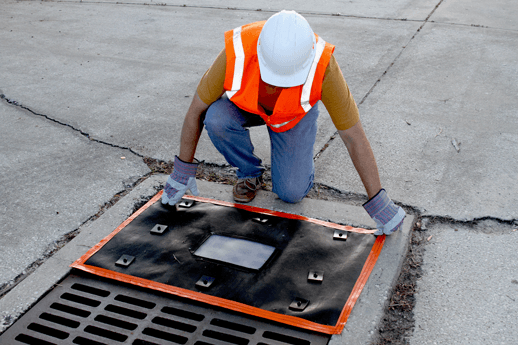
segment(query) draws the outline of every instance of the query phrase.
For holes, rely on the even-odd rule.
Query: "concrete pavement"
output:
[[[223,46],[223,32],[248,22],[266,19],[274,12],[286,8],[301,11],[318,34],[337,46],[335,54],[359,107],[363,124],[374,148],[383,184],[393,199],[426,220],[433,219],[423,265],[423,277],[417,284],[414,333],[407,335],[411,344],[517,344],[518,333],[511,325],[518,315],[518,268],[514,259],[518,233],[518,154],[518,88],[518,28],[515,20],[518,7],[513,1],[419,0],[343,2],[269,1],[241,2],[200,0],[186,4],[182,1],[4,1],[0,6],[0,93],[6,96],[0,103],[0,219],[0,291],[8,291],[17,277],[26,279],[0,299],[11,317],[1,308],[4,327],[66,273],[66,260],[73,260],[105,231],[110,231],[132,212],[133,204],[154,193],[164,178],[150,175],[143,157],[171,161],[176,153],[182,120],[200,77]],[[335,213],[323,217],[338,222],[369,224],[356,212],[343,216],[364,197],[363,188],[326,112],[322,105],[316,146],[316,182],[352,196],[333,206]],[[364,321],[362,308],[382,310],[404,253],[399,253],[389,266],[394,274],[373,276],[372,281],[384,282],[385,286],[370,285],[356,310],[358,317],[352,321],[357,333],[347,328],[342,337],[334,337],[332,343],[367,344],[375,339],[380,317]],[[260,202],[291,212],[305,214],[330,207],[317,196],[298,205],[284,205],[266,193]],[[210,163],[225,164],[204,133],[196,157]],[[265,129],[257,128],[252,133],[257,152],[268,163],[268,141]],[[96,235],[78,246],[66,245],[56,252],[69,237],[89,233]],[[91,219],[125,191],[132,192],[107,211],[102,221]],[[224,196],[228,186],[204,185],[205,193]],[[405,251],[405,236],[391,240],[394,248]],[[24,284],[41,283],[34,296],[28,296]],[[31,265],[43,263],[34,273]]]

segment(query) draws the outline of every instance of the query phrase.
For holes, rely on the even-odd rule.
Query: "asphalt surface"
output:
[[[410,344],[517,344],[518,336],[514,321],[518,316],[518,272],[516,250],[518,243],[518,92],[518,4],[510,0],[415,0],[343,2],[273,1],[144,1],[3,1],[0,5],[0,176],[0,291],[9,292],[0,297],[0,333],[67,272],[69,264],[128,216],[137,202],[155,193],[166,177],[152,174],[142,158],[172,161],[177,151],[182,120],[200,78],[223,46],[223,32],[249,22],[265,19],[283,8],[300,11],[320,36],[337,46],[335,54],[360,110],[361,118],[377,159],[383,185],[394,200],[423,221],[429,233],[414,311],[415,329],[408,337]],[[366,194],[325,109],[322,105],[316,145],[316,182],[352,197],[336,203],[308,198],[298,205],[286,205],[267,192],[255,202],[264,206],[356,225],[373,226],[358,204]],[[378,265],[343,334],[332,339],[332,343],[366,344],[374,340],[381,318],[404,255],[413,217],[408,217],[406,231],[388,241]],[[196,157],[209,163],[225,164],[204,133]],[[257,127],[252,134],[257,153],[268,163],[269,148],[266,130]],[[228,186],[202,182],[201,195],[223,199],[231,197]]]

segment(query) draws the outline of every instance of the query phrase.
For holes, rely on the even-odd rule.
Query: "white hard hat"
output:
[[[282,87],[290,87],[304,84],[309,73],[315,54],[315,36],[309,24],[304,17],[294,11],[287,11],[283,10],[270,17],[263,27],[258,40],[257,49],[261,78],[265,82],[272,85]]]

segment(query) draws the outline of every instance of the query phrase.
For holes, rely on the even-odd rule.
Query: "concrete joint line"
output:
[[[319,159],[321,155],[331,144],[337,137],[338,135],[338,131],[334,132],[336,133],[333,133],[326,143],[314,157],[314,162],[315,162]]]
[[[379,83],[383,77],[387,74],[391,67],[392,67],[402,54],[406,48],[412,41],[422,29],[426,23],[428,23],[429,19],[438,8],[444,0],[440,0],[439,2],[434,8],[428,15],[425,19],[422,24],[417,30],[414,34],[409,40],[403,47],[399,53],[390,64],[374,84],[358,104],[358,106],[362,105],[367,98],[372,92]]]
[[[398,54],[381,75],[361,100],[358,104],[358,106],[361,106],[379,83],[380,83],[382,79],[388,72],[399,58],[402,54],[406,48],[417,35],[428,21],[429,19],[438,8],[444,0],[440,0],[430,13],[428,15],[421,25],[407,43],[406,43]],[[315,162],[329,146],[336,137],[338,133],[338,131],[332,135],[328,141],[322,148],[314,157]],[[406,19],[398,19],[401,21],[406,21]],[[379,18],[369,18],[371,19],[381,19]],[[362,17],[362,19],[368,18],[369,17]],[[360,18],[359,16],[354,18]],[[396,20],[395,18],[390,20]],[[343,15],[347,18],[348,16]]]
[[[235,7],[211,6],[179,4],[153,3],[144,1],[140,3],[133,3],[121,1],[110,1],[112,2],[105,1],[101,2],[97,1],[80,0],[79,3],[98,4],[107,4],[139,6],[162,6],[182,8],[207,9],[220,10],[242,11],[253,12],[276,13],[279,11],[259,8],[255,9]],[[338,12],[334,13],[303,11],[296,11],[302,15],[329,16],[360,19],[368,19],[392,21],[399,21],[420,22],[420,20],[401,18],[388,18],[365,16],[351,15],[343,14]],[[64,3],[77,3],[77,0],[57,0],[53,2]],[[47,0],[47,2],[51,2],[51,0]]]
[[[456,26],[467,27],[485,29],[499,30],[503,31],[512,32],[518,32],[518,30],[514,29],[502,28],[489,26],[478,24],[471,24],[457,23],[439,22],[431,20],[427,22],[439,25],[450,26]]]

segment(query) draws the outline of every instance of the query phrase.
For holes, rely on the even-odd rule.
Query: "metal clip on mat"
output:
[[[161,235],[162,234],[168,229],[168,227],[167,225],[157,224],[151,229],[150,233],[155,234]]]
[[[135,260],[135,257],[130,255],[123,255],[114,263],[118,266],[127,267]]]

